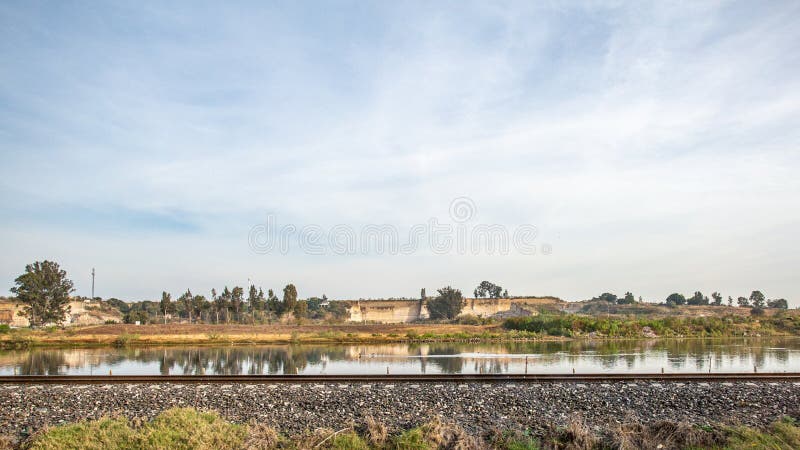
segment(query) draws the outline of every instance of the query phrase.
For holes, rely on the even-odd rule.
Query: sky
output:
[[[55,259],[75,282],[75,295],[91,295],[91,269],[96,268],[96,295],[131,300],[159,298],[162,291],[205,293],[216,287],[251,284],[277,290],[294,282],[301,298],[326,294],[330,298],[414,297],[450,284],[469,294],[481,280],[491,280],[515,295],[554,295],[571,301],[629,291],[648,301],[663,301],[671,292],[747,296],[755,289],[800,307],[800,238],[800,26],[800,2],[556,2],[326,2],[81,2],[3,1],[0,8],[0,290],[7,292],[29,262]],[[485,247],[438,249],[424,243],[401,252],[369,247],[363,230],[396,230],[401,244],[411,242],[412,229],[442,223],[473,241],[480,226],[510,235],[530,229],[524,252],[517,244],[505,253]],[[339,251],[329,238],[342,229],[354,230],[356,251]],[[285,235],[286,248],[267,244]]]

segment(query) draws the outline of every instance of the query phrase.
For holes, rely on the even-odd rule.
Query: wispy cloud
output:
[[[407,295],[450,282],[467,290],[483,278],[495,279],[513,292],[584,298],[605,290],[632,291],[657,300],[674,290],[720,290],[738,295],[757,287],[776,297],[800,298],[793,275],[800,249],[790,231],[800,222],[800,183],[794,175],[800,167],[800,28],[800,7],[794,2],[692,2],[673,4],[630,2],[462,4],[331,4],[234,7],[220,4],[41,4],[8,1],[0,7],[0,131],[3,257],[0,270],[7,285],[29,259],[57,254],[67,267],[81,273],[102,260],[112,272],[165,248],[184,265],[138,268],[143,283],[115,279],[107,295],[143,297],[192,285],[202,289],[247,276],[274,287],[293,279],[310,294],[326,290],[329,296]],[[534,223],[554,249],[550,257],[476,257],[431,259],[421,255],[364,261],[358,258],[260,257],[247,252],[247,229],[270,213],[295,224],[390,223],[405,227],[433,216],[445,217],[450,199],[466,194],[475,200],[484,223]],[[117,261],[102,256],[109,245],[129,259]]]

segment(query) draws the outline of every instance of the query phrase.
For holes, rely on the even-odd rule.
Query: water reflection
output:
[[[761,371],[800,371],[800,338],[740,339],[704,339],[628,341],[588,341],[468,344],[458,343],[391,344],[379,345],[289,345],[255,346],[111,348],[70,349],[38,349],[0,352],[0,374],[28,374],[43,375],[66,374],[102,374],[111,371],[117,374],[318,374],[407,373],[520,373],[526,370],[530,373],[611,372],[657,372],[663,370],[670,372],[750,372],[756,367]]]

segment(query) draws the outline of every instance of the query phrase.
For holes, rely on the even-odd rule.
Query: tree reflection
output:
[[[48,375],[72,373],[104,373],[111,369],[117,374],[128,373],[192,374],[284,374],[323,373],[333,368],[340,373],[383,373],[388,366],[395,374],[407,369],[417,373],[437,372],[453,374],[460,373],[523,373],[527,358],[529,373],[570,372],[573,367],[584,373],[592,371],[659,371],[662,367],[674,371],[712,371],[728,370],[751,371],[754,365],[780,370],[796,370],[800,363],[800,340],[793,338],[765,339],[746,338],[742,339],[692,339],[599,341],[585,340],[542,342],[488,343],[440,343],[361,345],[278,345],[256,346],[176,347],[57,349],[33,349],[0,353],[0,367],[10,374],[15,367],[17,374]]]

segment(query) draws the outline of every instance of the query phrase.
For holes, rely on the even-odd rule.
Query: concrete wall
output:
[[[427,303],[419,300],[359,300],[357,301],[346,301],[349,305],[348,311],[350,315],[349,321],[354,322],[402,323],[429,318]],[[524,315],[537,314],[536,308],[545,305],[556,307],[566,303],[558,299],[550,297],[529,297],[527,298],[504,298],[500,299],[470,298],[465,299],[461,315],[473,315],[481,317]]]
[[[423,318],[428,318],[429,314],[426,306],[419,300],[364,300],[362,301],[349,301],[350,305],[348,311],[350,314],[350,321],[355,322],[363,322],[398,323],[409,322]]]

